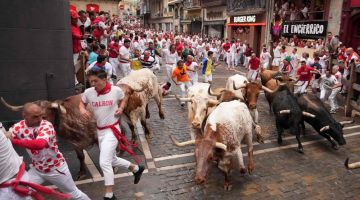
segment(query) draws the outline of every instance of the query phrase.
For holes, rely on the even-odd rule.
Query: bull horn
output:
[[[350,124],[354,123],[354,119],[353,121],[344,121],[338,122],[342,125]]]
[[[233,82],[233,89],[236,90],[246,88],[246,84],[242,85],[238,88],[236,87],[235,82],[234,80]]]
[[[360,168],[360,162],[357,162],[349,164],[349,158],[346,159],[344,164],[347,169],[351,169]]]
[[[290,114],[292,112],[289,110],[282,110],[278,113],[283,114]]]
[[[218,142],[216,142],[215,145],[216,148],[223,149],[225,152],[227,150],[227,146],[225,144]]]
[[[262,86],[262,89],[266,92],[270,93],[274,93],[274,91],[264,86]]]
[[[303,115],[308,117],[315,118],[315,115],[312,114],[304,111],[303,112],[302,111]]]
[[[323,132],[330,129],[330,126],[325,126],[321,128],[320,131],[321,132]]]
[[[66,112],[67,112],[65,107],[64,106],[54,102],[52,104],[51,102],[51,107],[54,108],[59,108],[62,114],[66,114]]]
[[[219,97],[220,96],[222,91],[224,90],[222,89],[219,91],[214,93],[211,89],[211,84],[208,89],[208,94],[211,96],[215,96]]]
[[[190,140],[185,142],[181,142],[181,143],[176,140],[171,134],[170,137],[172,141],[176,146],[181,147],[182,147],[195,144],[195,140]]]
[[[191,98],[182,98],[178,97],[175,93],[175,97],[178,101],[183,102],[191,102]]]
[[[13,106],[9,104],[5,101],[3,97],[1,97],[1,101],[4,106],[15,112],[21,111],[22,110],[24,106]]]

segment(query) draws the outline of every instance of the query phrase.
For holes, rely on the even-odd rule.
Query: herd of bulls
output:
[[[261,70],[261,83],[248,81],[246,77],[239,75],[235,75],[228,78],[225,88],[212,89],[208,83],[199,83],[190,87],[186,98],[176,98],[180,101],[188,102],[188,119],[190,124],[192,140],[183,142],[179,142],[171,136],[172,141],[178,146],[195,145],[196,168],[195,179],[198,184],[205,182],[211,163],[216,160],[218,168],[224,172],[225,176],[224,189],[231,190],[229,174],[237,163],[240,167],[241,174],[246,172],[241,149],[241,142],[245,140],[248,150],[248,162],[247,169],[250,174],[254,170],[253,151],[253,131],[259,142],[264,142],[264,137],[258,124],[257,100],[261,90],[264,90],[270,109],[274,113],[278,135],[278,144],[282,143],[282,134],[285,129],[290,129],[291,133],[295,134],[298,142],[298,151],[303,154],[303,148],[300,141],[300,133],[304,133],[304,121],[310,124],[317,132],[328,140],[335,150],[340,145],[346,144],[342,129],[345,124],[353,121],[338,122],[333,118],[318,97],[308,94],[296,96],[292,93],[294,86],[294,80],[270,70]],[[61,100],[52,101],[40,100],[35,102],[44,110],[44,119],[53,123],[57,130],[58,135],[72,144],[80,161],[80,170],[77,178],[80,179],[86,176],[86,168],[83,150],[97,143],[96,128],[96,123],[94,119],[90,121],[80,115],[79,106],[81,98],[80,94]],[[132,133],[132,141],[136,143],[135,125],[139,120],[145,131],[146,138],[151,138],[152,134],[146,123],[146,119],[150,117],[148,106],[150,99],[154,99],[158,106],[160,119],[165,119],[162,107],[162,93],[156,76],[149,69],[141,69],[120,80],[116,85],[124,91],[127,104],[123,116]],[[12,106],[1,97],[2,104],[14,111],[21,111],[24,106]],[[354,167],[357,163],[348,165],[349,168]]]
[[[282,144],[282,134],[285,129],[289,129],[291,133],[295,135],[298,142],[298,152],[303,153],[304,151],[300,139],[300,133],[304,134],[305,130],[304,120],[310,124],[317,132],[328,140],[334,149],[338,149],[338,145],[344,145],[346,142],[343,136],[343,126],[354,121],[349,121],[337,122],[332,116],[317,96],[309,94],[304,94],[297,96],[293,94],[295,82],[289,77],[282,75],[275,71],[267,70],[262,70],[260,74],[261,76],[261,83],[253,82],[249,82],[246,77],[238,74],[228,78],[225,88],[219,88],[212,90],[209,84],[203,83],[196,84],[188,89],[188,98],[176,98],[180,101],[184,101],[188,102],[188,106],[189,120],[193,139],[185,142],[178,142],[172,136],[171,138],[176,146],[195,145],[196,169],[195,179],[197,183],[202,184],[206,179],[207,172],[212,161],[216,161],[219,169],[224,172],[225,178],[224,188],[228,191],[231,187],[229,180],[229,174],[232,168],[237,164],[239,165],[241,174],[246,172],[241,149],[241,143],[244,138],[248,148],[248,157],[249,159],[247,168],[250,174],[254,169],[252,138],[254,129],[258,141],[262,142],[264,137],[261,133],[261,129],[258,122],[257,100],[261,90],[264,90],[267,99],[269,103],[270,110],[274,113],[276,126],[278,134],[278,143]]]

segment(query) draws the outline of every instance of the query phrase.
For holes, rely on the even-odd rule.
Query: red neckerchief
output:
[[[146,58],[144,55],[144,60],[145,62],[149,60],[148,59],[150,58],[150,56]]]
[[[96,66],[100,67],[104,67],[106,65],[102,65],[101,62],[98,62],[97,61]]]
[[[189,66],[193,63],[190,61],[186,61],[185,65],[188,66]]]
[[[103,95],[109,93],[111,90],[111,84],[110,83],[106,83],[105,87],[101,90],[102,91],[97,92],[97,96]]]

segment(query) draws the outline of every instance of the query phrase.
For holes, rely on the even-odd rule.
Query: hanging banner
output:
[[[287,37],[293,37],[293,35],[296,35],[301,38],[315,38],[326,37],[327,31],[327,26],[328,22],[326,21],[308,21],[306,22],[283,22],[282,27],[282,36]]]

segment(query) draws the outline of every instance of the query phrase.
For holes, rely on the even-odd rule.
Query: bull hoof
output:
[[[304,154],[304,152],[303,148],[298,148],[298,152],[302,154]]]
[[[86,173],[82,172],[79,172],[79,173],[76,178],[77,181],[82,180],[84,180],[86,177]]]
[[[229,191],[232,189],[232,185],[230,184],[224,184],[224,190]]]
[[[160,120],[161,119],[165,119],[164,113],[160,112],[162,113],[159,113]]]
[[[246,169],[244,168],[240,168],[240,172],[241,174],[245,174],[246,173]]]
[[[251,173],[253,172],[255,168],[254,165],[248,165],[248,170],[249,174],[253,174]]]

